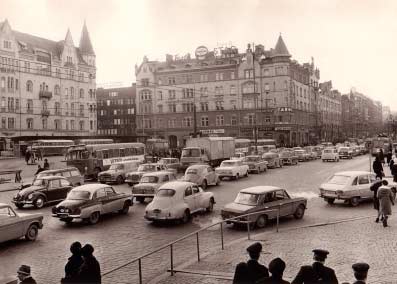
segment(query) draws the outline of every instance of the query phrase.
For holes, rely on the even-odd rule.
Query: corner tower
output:
[[[91,66],[95,66],[95,60],[96,56],[94,51],[92,45],[89,34],[86,24],[86,22],[84,22],[79,45],[79,49],[82,56],[84,60],[87,64]]]

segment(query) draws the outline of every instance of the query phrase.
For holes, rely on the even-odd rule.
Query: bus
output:
[[[112,139],[77,139],[76,141],[75,139],[75,144],[78,145],[84,144],[85,145],[93,145],[106,144],[110,144],[114,143],[114,140]]]
[[[390,137],[378,135],[380,136],[371,138],[370,143],[371,152],[372,156],[376,156],[380,151],[381,148],[385,156],[386,155],[390,152],[390,151],[392,147],[392,141]]]
[[[44,156],[59,155],[64,155],[67,151],[67,150],[70,146],[74,145],[74,141],[72,140],[37,140],[32,142],[31,149],[32,151],[36,152],[41,150]]]
[[[255,145],[255,140],[249,140],[251,141],[250,152],[255,153],[257,148],[257,152],[260,153],[264,153],[268,152],[272,149],[276,149],[276,141],[273,139],[257,139],[257,145]]]
[[[168,140],[164,139],[156,138],[151,138],[146,140],[146,150],[147,154],[153,157],[154,156],[160,156],[165,157],[169,150],[169,144]]]
[[[235,152],[238,153],[243,153],[247,154],[249,152],[249,148],[251,144],[251,141],[248,139],[237,138],[236,140],[235,138]]]
[[[66,156],[66,162],[67,166],[73,166],[79,169],[86,179],[97,179],[99,172],[109,169],[110,165],[116,163],[124,161],[136,160],[140,162],[145,162],[145,145],[142,143],[114,143],[112,144],[86,145],[77,145],[69,147]]]

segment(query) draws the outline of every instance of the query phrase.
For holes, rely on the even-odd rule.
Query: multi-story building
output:
[[[113,137],[120,141],[131,141],[136,139],[136,130],[135,114],[136,110],[135,103],[136,86],[134,83],[132,87],[112,88],[105,89],[103,88],[97,88],[97,99],[98,135],[105,137]]]
[[[12,30],[9,21],[0,22],[0,136],[11,138],[17,140],[27,140],[42,137],[58,138],[63,137],[87,136],[96,134],[96,100],[95,96],[96,82],[96,58],[86,25],[83,26],[79,46],[75,46],[69,29],[63,41],[54,41]]]
[[[219,49],[209,52],[205,46],[197,47],[194,59],[189,54],[183,57],[166,56],[166,62],[150,61],[145,57],[140,66],[136,66],[137,90],[137,132],[142,137],[157,136],[169,139],[171,147],[182,146],[185,140],[196,131],[202,135],[220,135],[253,138],[275,138],[280,145],[307,144],[314,134],[314,122],[312,113],[313,101],[311,88],[317,84],[320,72],[310,64],[304,66],[293,60],[280,34],[274,49],[265,50],[261,44],[254,47],[248,46],[246,52],[240,54],[235,47]]]

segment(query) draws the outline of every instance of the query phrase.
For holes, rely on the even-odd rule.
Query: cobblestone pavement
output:
[[[371,204],[365,203],[356,208],[352,208],[342,203],[337,203],[331,206],[318,198],[318,187],[328,176],[337,171],[354,169],[359,170],[368,169],[368,157],[361,156],[349,161],[342,161],[338,163],[323,163],[318,160],[280,169],[270,170],[266,173],[234,181],[225,181],[218,187],[211,187],[207,189],[213,192],[217,203],[214,212],[210,214],[198,215],[191,223],[184,225],[154,226],[143,219],[145,204],[134,204],[129,214],[125,216],[112,215],[104,217],[96,226],[88,226],[78,223],[67,226],[51,216],[51,205],[39,210],[25,209],[16,211],[25,213],[38,212],[45,214],[44,227],[40,232],[38,240],[32,244],[21,240],[8,242],[0,245],[0,276],[13,274],[21,263],[31,264],[33,275],[43,283],[57,283],[63,275],[63,268],[69,254],[68,249],[71,242],[78,240],[83,243],[92,243],[96,249],[95,254],[101,263],[103,273],[130,260],[193,231],[220,220],[219,214],[222,207],[227,203],[233,201],[238,191],[243,188],[251,186],[265,184],[285,187],[292,195],[308,197],[308,209],[303,220],[298,221],[291,218],[286,218],[281,221],[280,228],[305,225],[365,215],[373,212]],[[143,260],[143,274],[145,282],[163,273],[169,266],[169,249]],[[174,245],[175,266],[195,258],[195,251],[196,247],[195,238],[191,238]],[[104,278],[104,283],[137,283],[137,262],[115,272]],[[220,249],[219,228],[212,228],[206,232],[200,235],[200,249],[202,254]],[[13,168],[23,168],[23,178],[32,178],[37,166],[26,166],[23,160],[10,162],[0,161],[0,166],[8,169]],[[225,243],[241,238],[246,235],[246,231],[225,228]],[[9,203],[15,192],[0,192],[0,202]],[[64,167],[64,163],[60,162],[61,157],[50,157],[51,168]],[[126,185],[114,186],[118,192],[130,192],[130,188]],[[254,232],[274,232],[274,225]]]

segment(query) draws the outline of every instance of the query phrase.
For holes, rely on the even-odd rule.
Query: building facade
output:
[[[106,89],[102,88],[97,88],[97,99],[98,135],[105,137],[114,137],[118,140],[129,141],[134,141],[136,138],[136,126],[135,115],[136,110],[135,103],[136,85],[134,84],[133,86],[120,88],[110,88]]]
[[[210,51],[204,46],[197,47],[194,59],[188,54],[183,57],[166,56],[166,62],[150,61],[145,57],[142,63],[136,67],[137,89],[137,133],[143,139],[155,136],[169,139],[171,147],[183,146],[185,140],[196,132],[202,135],[214,135],[252,138],[274,138],[279,145],[301,145],[310,143],[316,136],[315,130],[314,101],[314,86],[318,87],[319,71],[311,64],[302,65],[292,59],[284,42],[280,35],[274,48],[267,50],[261,45],[249,46],[244,53],[239,53],[236,47],[223,48]]]
[[[95,96],[96,82],[96,58],[86,25],[83,26],[79,46],[75,46],[69,29],[63,41],[54,41],[12,30],[9,21],[0,22],[0,137],[5,137],[17,140],[26,140],[49,137],[53,138],[95,135],[97,130],[96,123],[96,100]]]

